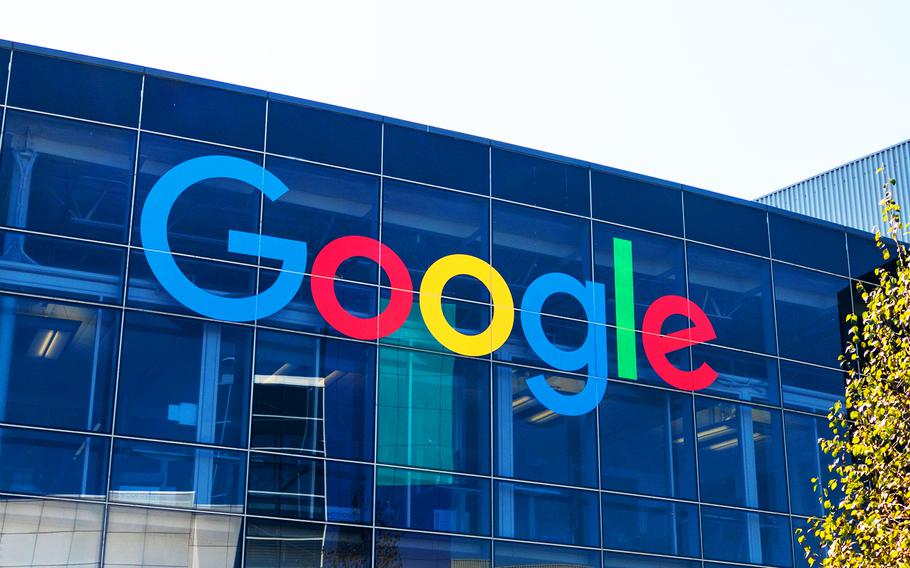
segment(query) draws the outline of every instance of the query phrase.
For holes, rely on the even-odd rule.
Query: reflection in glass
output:
[[[590,568],[600,568],[599,552],[591,550],[499,541],[494,541],[494,566],[498,568],[532,567],[549,568],[553,567]]]
[[[800,410],[821,414],[826,414],[834,406],[835,402],[844,400],[845,390],[845,377],[844,372],[780,360],[780,370],[783,387],[783,398],[784,406]]]
[[[709,364],[719,375],[713,384],[699,392],[750,402],[756,402],[777,405],[780,399],[777,360],[772,358],[697,343],[692,349],[693,365]]]
[[[490,159],[488,145],[458,137],[387,123],[384,128],[383,149],[383,175],[412,180],[488,196],[490,181],[489,173]]]
[[[791,551],[791,528],[788,516],[703,506],[701,510],[704,539],[704,555],[705,559],[733,562],[740,562],[779,567],[790,567],[792,562]]]
[[[698,509],[696,505],[692,504],[611,494],[603,494],[603,544],[604,548],[695,557],[700,556]]]
[[[574,545],[600,546],[598,502],[597,492],[556,487],[497,481],[495,485],[495,501],[496,537]]]
[[[377,566],[394,566],[398,568],[452,568],[462,566],[484,568],[490,565],[491,541],[484,539],[468,538],[439,535],[379,530],[376,537],[377,555]],[[386,559],[395,559],[393,564],[382,563]]]
[[[829,467],[833,462],[831,456],[822,452],[818,442],[820,438],[831,438],[831,432],[827,424],[827,419],[788,412],[783,414],[786,434],[791,513],[808,516],[821,516],[823,512],[820,499],[821,488],[826,488],[829,480],[836,478],[836,474],[830,471]],[[833,503],[838,501],[838,493],[833,492],[830,499]],[[814,485],[819,486],[819,491],[812,490]]]
[[[651,556],[627,554],[615,552],[605,552],[603,568],[701,568],[700,562],[693,560],[676,559],[659,556]]]
[[[245,566],[249,568],[366,568],[371,566],[372,542],[371,529],[310,523],[268,520],[249,518],[246,525]],[[389,556],[390,546],[377,539],[377,566],[393,566],[394,557]]]
[[[2,497],[0,501],[0,566],[9,567],[55,568],[85,566],[96,566],[100,560],[100,551],[104,506],[99,504],[41,499]]]
[[[590,214],[589,177],[587,168],[564,162],[507,150],[493,146],[491,158],[491,188],[493,196],[546,208],[585,216]]]

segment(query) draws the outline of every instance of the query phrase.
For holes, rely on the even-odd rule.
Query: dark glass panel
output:
[[[247,514],[296,519],[353,523],[370,523],[373,509],[372,496],[372,467],[357,464],[254,453],[250,457],[250,463]]]
[[[715,330],[717,338],[711,342],[730,347],[771,354],[775,354],[775,342],[770,263],[766,260],[706,246],[687,244],[687,256],[690,299],[706,313]]]
[[[500,365],[495,365],[494,373],[495,409],[494,418],[496,474],[500,476],[569,485],[597,487],[596,416],[591,412],[578,416],[568,416],[556,414],[539,403],[526,385],[526,380],[540,372],[530,369]],[[548,376],[548,382],[564,391],[576,392],[582,388],[585,381],[584,377]]]
[[[893,270],[896,260],[896,251],[894,242],[890,239],[883,238],[889,253],[889,259],[885,260],[882,250],[878,248],[872,235],[861,236],[851,232],[847,232],[847,243],[850,267],[850,275],[855,278],[874,283],[880,282],[878,278],[874,273],[875,269],[881,267]]]
[[[382,141],[382,124],[377,120],[321,109],[270,100],[268,112],[268,152],[376,173],[380,173],[380,157]]]
[[[406,532],[379,530],[376,536],[377,565],[382,566],[389,565],[398,568],[451,568],[457,566],[490,566],[492,544],[491,540]],[[383,560],[394,559],[392,564],[384,564]]]
[[[472,477],[379,467],[376,474],[376,522],[377,526],[480,535],[490,535],[490,480],[486,478]]]
[[[774,279],[780,356],[837,368],[839,358],[847,340],[845,318],[852,310],[850,280],[786,265],[774,263]]]
[[[537,566],[546,567],[600,568],[600,560],[598,551],[565,547],[559,547],[499,541],[494,541],[494,566],[498,568],[531,567]]]
[[[656,556],[636,555],[613,552],[605,552],[603,560],[604,561],[603,568],[701,568],[701,563],[694,560],[675,559]]]
[[[379,354],[378,381],[378,461],[384,463],[485,474],[490,472],[490,399],[490,365],[487,361],[382,347]]]
[[[613,490],[687,499],[696,499],[695,453],[692,397],[687,394],[611,382],[604,399],[599,408],[602,488]]]
[[[579,215],[590,215],[588,168],[494,147],[492,151],[492,196]]]
[[[10,51],[8,49],[0,48],[0,90],[3,94],[3,101],[5,104],[7,89],[7,83],[9,68]]]
[[[677,556],[699,557],[700,553],[700,537],[698,511],[697,505],[692,504],[611,494],[602,494],[603,512],[603,548],[666,554]]]
[[[202,448],[195,448],[190,446],[125,440],[115,440],[111,472],[110,500],[116,502],[203,509],[213,511],[240,513],[243,509],[245,454],[240,452]]]
[[[8,428],[0,428],[0,491],[8,493],[66,496],[90,499],[102,499],[105,493],[109,447],[107,438],[43,431]]]
[[[257,339],[251,448],[371,461],[373,456],[373,417],[376,351],[374,346],[348,341],[333,340],[297,334],[260,330]]]
[[[450,136],[386,123],[383,144],[383,171],[385,175],[487,195],[489,191],[489,145]]]
[[[30,425],[90,431],[109,432],[119,327],[119,314],[112,310],[87,306],[71,305],[0,295],[0,421]]]
[[[785,473],[783,437],[780,411],[714,400],[696,396],[696,419],[698,446],[700,494],[702,500],[721,504],[779,511],[787,511],[787,493]]]
[[[790,217],[770,212],[769,217],[772,258],[843,275],[848,275],[846,245],[844,231],[823,225],[795,219]]]
[[[246,524],[245,567],[252,568],[298,567],[303,568],[367,568],[372,565],[372,529],[309,523],[268,520],[249,518]],[[387,565],[392,566],[389,556],[379,556],[381,543],[377,541],[377,561],[382,557]]]
[[[704,539],[704,555],[705,559],[733,562],[741,562],[779,567],[790,567],[792,562],[789,518],[783,515],[777,515],[711,507],[702,507],[701,512],[703,534],[711,536]]]
[[[23,112],[8,111],[3,139],[2,159],[0,163],[0,221],[4,226],[28,229],[35,231],[119,243],[126,242],[136,140],[136,132]]]
[[[125,253],[123,249],[71,240],[5,231],[0,231],[0,288],[12,291],[114,304],[121,304]]]
[[[175,318],[128,311],[125,316],[118,397],[118,415],[116,429],[118,433],[152,438],[242,447],[246,446],[252,347],[252,329],[184,318]]]
[[[828,466],[833,463],[832,457],[823,452],[819,445],[819,438],[832,438],[827,419],[787,412],[783,414],[786,434],[791,513],[808,516],[820,516],[824,514],[819,498],[823,488],[827,489],[828,480],[836,479],[836,474],[828,470]],[[831,491],[829,498],[834,503],[838,502],[842,495],[837,491]],[[813,485],[817,485],[819,490],[813,490]],[[812,479],[818,480],[813,484]]]
[[[778,374],[777,359],[701,344],[696,344],[692,349],[693,364],[696,368],[703,364],[709,365],[719,376],[712,385],[700,392],[707,394],[736,399],[747,402],[757,402],[778,405],[780,401],[780,388]]]
[[[682,200],[678,186],[662,182],[652,181],[592,170],[592,194],[593,216],[602,220],[677,236],[683,236]]]
[[[265,132],[265,97],[153,76],[146,76],[143,96],[142,129],[167,133],[239,147],[262,150]]]
[[[17,51],[13,59],[8,96],[8,105],[134,127],[138,124],[142,75],[129,71],[25,52]],[[5,72],[7,59],[0,55],[0,63]]]
[[[844,372],[840,371],[784,361],[780,361],[780,368],[781,378],[783,385],[783,402],[786,407],[822,414],[826,414],[833,407],[835,402],[844,400],[845,390],[845,379]]]
[[[600,546],[598,503],[596,492],[548,486],[496,481],[494,506],[497,537],[571,545]]]
[[[686,230],[686,238],[764,256],[769,256],[768,228],[766,214],[764,209],[685,191],[683,195]]]

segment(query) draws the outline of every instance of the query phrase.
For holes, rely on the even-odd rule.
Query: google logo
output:
[[[228,232],[228,252],[281,260],[282,270],[272,286],[253,296],[236,298],[217,295],[195,286],[177,266],[168,243],[167,222],[173,206],[182,193],[196,183],[213,178],[231,178],[254,186],[273,202],[289,191],[286,185],[263,167],[238,158],[212,155],[188,160],[166,172],[151,189],[140,218],[140,234],[150,268],[163,287],[180,303],[201,315],[226,321],[248,322],[274,314],[291,302],[303,283],[307,254],[307,243],[234,230]],[[548,365],[560,371],[587,371],[587,382],[580,392],[566,394],[553,389],[541,374],[527,380],[532,394],[545,406],[557,414],[580,415],[595,409],[605,394],[607,382],[607,346],[604,284],[591,281],[582,282],[562,272],[542,275],[529,285],[520,304],[520,326],[531,349]],[[370,237],[344,236],[328,243],[316,256],[310,271],[313,300],[321,316],[340,333],[360,340],[374,340],[392,334],[404,324],[413,307],[414,285],[403,261],[391,248]],[[484,356],[500,348],[507,341],[515,324],[515,305],[511,291],[502,276],[486,261],[469,255],[455,254],[439,258],[427,270],[419,286],[419,308],[428,331],[446,348],[461,355]],[[656,299],[648,308],[642,322],[642,341],[646,357],[657,374],[670,385],[685,390],[699,390],[712,385],[718,374],[706,362],[692,370],[681,370],[668,360],[669,353],[716,338],[715,330],[703,310],[683,296],[668,295]],[[334,276],[343,262],[356,256],[376,262],[391,282],[391,296],[387,306],[376,317],[362,318],[345,311],[334,292]],[[618,375],[623,379],[637,380],[632,241],[615,238],[614,245]],[[493,306],[493,316],[487,328],[475,334],[465,334],[448,323],[442,308],[442,293],[447,282],[460,275],[480,280],[489,292]],[[557,346],[546,338],[540,313],[545,302],[556,293],[571,296],[580,304],[586,316],[588,331],[584,344],[570,351]],[[664,324],[673,316],[684,316],[691,327],[663,334]]]

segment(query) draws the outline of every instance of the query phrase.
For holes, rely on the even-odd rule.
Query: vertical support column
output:
[[[220,379],[221,345],[221,328],[219,324],[207,322],[202,326],[200,375],[197,410],[196,411],[197,441],[205,443],[215,443],[218,396],[218,384]],[[214,450],[198,450],[195,465],[195,504],[211,505],[213,491],[212,481],[214,470]]]
[[[740,405],[737,409],[737,418],[740,435],[740,445],[744,476],[743,480],[745,492],[746,506],[753,508],[758,508],[758,483],[756,465],[754,432],[752,411],[748,406]],[[750,561],[754,563],[762,563],[761,527],[758,515],[750,513],[746,515],[747,523],[746,527]]]

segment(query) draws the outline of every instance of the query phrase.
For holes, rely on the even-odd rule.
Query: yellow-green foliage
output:
[[[893,197],[894,179],[889,179],[884,183],[885,196],[881,203],[883,217],[895,242],[893,268],[876,270],[878,286],[857,286],[866,308],[860,314],[847,317],[850,340],[841,359],[848,373],[845,404],[838,403],[829,414],[830,438],[820,441],[822,449],[833,458],[834,479],[824,487],[816,487],[824,508],[824,517],[809,520],[809,529],[798,531],[798,539],[805,547],[809,565],[829,568],[910,568],[910,405],[910,261],[907,249],[900,242],[906,233],[906,226],[901,220],[900,209]],[[892,256],[880,234],[876,233],[876,243],[886,260]]]

